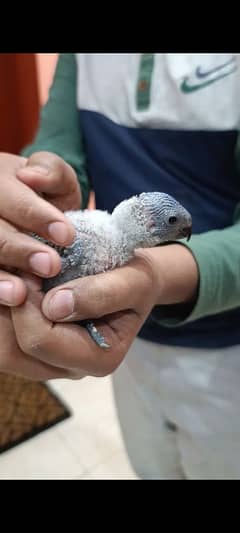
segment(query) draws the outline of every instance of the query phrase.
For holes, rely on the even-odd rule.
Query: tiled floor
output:
[[[85,480],[104,479],[137,479],[129,464],[122,440],[115,411],[112,392],[111,379],[107,378],[89,378],[79,381],[58,380],[51,383],[52,387],[73,411],[72,417],[11,450],[0,455],[0,479],[81,479]]]

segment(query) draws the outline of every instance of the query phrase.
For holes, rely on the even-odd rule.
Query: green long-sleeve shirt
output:
[[[240,207],[236,203],[236,210],[232,225],[220,230],[209,231],[198,235],[193,235],[189,243],[185,244],[192,252],[198,264],[200,280],[197,300],[187,316],[183,307],[180,314],[177,310],[174,319],[164,319],[164,311],[161,320],[166,325],[180,325],[185,322],[189,322],[208,315],[212,315],[240,307]],[[56,153],[67,161],[76,170],[83,194],[83,206],[86,207],[90,186],[87,174],[87,165],[78,113],[76,97],[77,75],[76,59],[74,54],[61,54],[58,63],[48,102],[42,109],[41,114],[39,128],[34,142],[23,151],[23,155],[28,156],[34,152],[44,150]]]

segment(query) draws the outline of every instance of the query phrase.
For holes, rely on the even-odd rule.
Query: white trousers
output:
[[[125,359],[113,376],[113,385],[117,411],[126,448],[133,467],[139,477],[143,479],[240,479],[240,346],[217,350],[210,350],[162,346],[138,339],[134,343]]]

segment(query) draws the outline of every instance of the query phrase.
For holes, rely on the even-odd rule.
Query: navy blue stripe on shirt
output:
[[[122,200],[138,193],[150,191],[161,191],[173,195],[191,212],[193,220],[193,233],[200,233],[213,229],[220,229],[232,224],[233,215],[236,205],[240,200],[240,180],[234,156],[237,138],[237,130],[227,131],[169,130],[161,129],[135,128],[119,125],[99,113],[85,110],[80,110],[79,115],[87,159],[88,170],[96,196],[97,208],[110,211]],[[149,320],[140,335],[160,343],[190,346],[213,347],[227,346],[240,343],[240,309],[202,319],[177,328],[165,328]],[[231,332],[229,328],[229,320],[225,322],[225,315],[231,316],[232,324]]]

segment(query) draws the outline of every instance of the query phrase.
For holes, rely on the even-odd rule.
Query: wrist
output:
[[[168,305],[180,303],[187,303],[197,298],[199,283],[199,273],[196,261],[192,253],[184,244],[174,243],[154,248],[140,249],[136,251],[136,256],[141,256],[150,266],[152,271],[154,290],[154,305]]]

